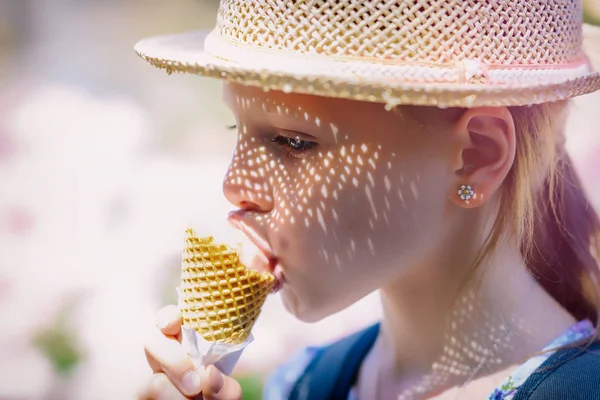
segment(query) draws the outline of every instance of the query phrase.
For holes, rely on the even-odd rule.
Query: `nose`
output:
[[[241,209],[265,212],[270,212],[273,208],[273,198],[272,187],[263,169],[259,168],[254,164],[251,166],[247,161],[234,157],[225,175],[223,182],[223,192],[227,200],[233,205]]]

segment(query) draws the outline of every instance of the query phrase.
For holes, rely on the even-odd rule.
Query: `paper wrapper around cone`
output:
[[[178,290],[178,303],[183,322],[183,343],[197,368],[213,364],[226,374],[230,374],[242,351],[252,340],[251,330],[267,297],[276,282],[273,275],[248,269],[240,261],[238,251],[224,244],[217,244],[212,237],[199,238],[191,228],[186,233],[185,246],[182,259],[181,281]]]

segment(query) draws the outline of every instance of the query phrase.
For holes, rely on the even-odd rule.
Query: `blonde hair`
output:
[[[530,271],[545,289],[551,295],[578,320],[589,319],[596,325],[596,333],[589,342],[598,337],[598,324],[600,313],[600,219],[589,203],[580,181],[564,145],[564,126],[569,103],[564,101],[530,106],[509,108],[515,122],[517,146],[514,164],[501,190],[498,216],[475,264],[479,265],[484,258],[492,252],[505,232],[509,231],[520,244],[522,255]]]

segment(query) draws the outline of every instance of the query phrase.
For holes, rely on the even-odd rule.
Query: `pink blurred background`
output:
[[[146,36],[212,27],[218,1],[186,0],[0,0],[0,311],[0,399],[131,399],[149,375],[142,346],[157,309],[174,301],[184,229],[191,224],[201,230],[226,230],[225,215],[230,206],[221,194],[221,181],[235,144],[235,134],[224,129],[234,121],[220,101],[220,82],[192,76],[168,75],[147,65],[132,52],[133,43]],[[257,397],[265,373],[302,346],[326,342],[368,324],[381,316],[375,293],[345,311],[316,324],[302,324],[286,314],[276,296],[270,297],[254,330],[256,341],[246,350],[236,370],[250,398]],[[600,139],[597,116],[600,111],[600,93],[576,100],[569,124],[568,146],[596,207],[600,206]],[[587,2],[587,19],[600,22],[600,0]]]

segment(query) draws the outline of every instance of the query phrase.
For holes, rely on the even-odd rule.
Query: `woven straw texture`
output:
[[[492,64],[537,64],[566,63],[576,60],[580,55],[582,10],[579,1],[516,0],[492,1],[470,0],[450,1],[444,0],[390,1],[383,0],[311,1],[265,1],[224,0],[219,12],[217,27],[222,37],[241,44],[308,54],[319,54],[342,57],[382,59],[389,62],[442,64],[465,59],[473,59]]]
[[[180,310],[184,325],[192,328],[208,341],[231,344],[243,343],[247,339],[265,301],[274,284],[274,277],[270,274],[262,274],[254,270],[247,269],[239,260],[237,252],[224,245],[215,244],[213,237],[199,239],[192,229],[186,231],[185,247],[183,254],[182,271],[180,287]]]
[[[600,53],[600,34],[589,28],[584,42],[581,1],[575,0],[361,0],[265,0],[261,1],[221,0],[215,29],[209,35],[189,34],[144,40],[135,46],[138,54],[155,66],[174,72],[188,72],[273,89],[396,104],[416,104],[441,106],[519,105],[558,100],[595,91],[600,88],[600,77],[588,60],[589,53]]]

